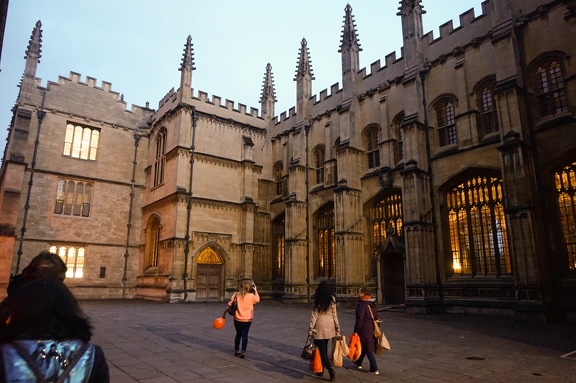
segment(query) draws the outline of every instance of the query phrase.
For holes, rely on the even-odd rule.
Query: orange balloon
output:
[[[213,322],[213,327],[218,330],[224,327],[225,322],[225,318],[219,317],[220,318],[216,318]]]

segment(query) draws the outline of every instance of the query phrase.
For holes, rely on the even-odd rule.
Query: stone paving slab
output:
[[[243,360],[233,356],[234,327],[232,318],[228,315],[224,329],[214,330],[211,322],[224,311],[225,303],[163,303],[135,300],[107,300],[103,301],[81,301],[81,305],[94,324],[93,342],[102,346],[109,364],[112,383],[202,383],[225,382],[244,383],[317,382],[328,381],[312,374],[308,369],[308,363],[299,356],[305,341],[311,306],[299,304],[284,304],[274,301],[263,301],[255,307],[255,317],[250,332],[247,357]],[[351,368],[351,360],[344,360],[344,368],[336,368],[336,382],[390,382],[433,383],[437,382],[528,383],[576,383],[576,357],[561,357],[576,350],[576,327],[572,324],[547,324],[519,323],[509,318],[447,314],[427,316],[410,315],[401,310],[380,308],[381,327],[391,343],[392,351],[377,357],[380,372],[378,376]],[[349,308],[338,308],[343,335],[348,336],[354,327],[354,310]],[[368,369],[368,360],[363,363]]]

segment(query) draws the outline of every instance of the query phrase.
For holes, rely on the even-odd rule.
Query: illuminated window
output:
[[[372,209],[373,245],[379,245],[385,243],[388,235],[388,230],[398,236],[402,236],[402,202],[400,192],[395,191],[390,194],[384,195],[374,201]]]
[[[560,211],[560,218],[565,245],[566,249],[567,259],[566,265],[570,271],[576,271],[576,161],[565,167],[560,171],[555,174],[556,188],[558,196],[558,203]]]
[[[367,155],[368,169],[378,168],[380,165],[379,142],[379,128],[376,126],[371,126],[364,131],[364,142],[365,148]]]
[[[155,215],[149,222],[147,227],[146,234],[146,249],[145,270],[146,270],[152,267],[157,267],[158,265],[159,244],[160,240],[160,231],[161,227],[159,218]]]
[[[568,99],[566,93],[564,78],[559,60],[553,59],[548,59],[540,62],[536,65],[532,75],[535,90],[539,105],[540,116],[542,117],[554,115],[568,110]]]
[[[314,151],[314,162],[316,178],[316,184],[324,184],[325,166],[325,150],[323,146],[318,146]]]
[[[49,250],[51,253],[58,254],[63,260],[67,267],[66,278],[77,279],[83,277],[84,265],[85,250],[83,247],[75,248],[77,247],[59,246],[51,246]]]
[[[274,166],[274,173],[276,188],[276,194],[279,196],[285,197],[288,195],[287,190],[287,177],[284,176],[283,164],[281,162],[277,162]]]
[[[488,134],[494,133],[499,130],[498,120],[496,107],[493,96],[495,85],[495,80],[489,80],[482,83],[478,88],[477,98],[478,102],[478,106],[480,113],[480,136],[482,137]]]
[[[438,103],[435,108],[437,123],[438,138],[440,147],[456,144],[457,138],[455,119],[455,111],[453,102],[449,100],[443,100]]]
[[[511,272],[510,259],[505,218],[502,200],[502,180],[498,178],[477,176],[463,182],[447,193],[448,220],[449,224],[450,243],[452,255],[452,268],[454,274],[471,275],[499,275]]]
[[[86,160],[96,160],[100,130],[79,125],[67,123],[64,147],[63,155]]]
[[[274,257],[273,274],[273,279],[284,278],[285,276],[285,215],[283,214],[274,220],[272,229],[273,231],[273,243],[272,245]]]
[[[92,183],[63,179],[59,179],[57,186],[54,214],[70,215],[86,217],[90,216],[90,209],[93,185]]]
[[[165,128],[162,128],[158,134],[156,138],[156,155],[154,167],[154,185],[152,186],[157,186],[163,184],[164,180],[165,167],[166,161],[166,137],[167,133]]]
[[[335,243],[334,236],[335,232],[334,213],[333,204],[329,204],[320,211],[318,215],[317,234],[318,238],[318,277],[328,278],[335,277],[336,262],[335,261]]]

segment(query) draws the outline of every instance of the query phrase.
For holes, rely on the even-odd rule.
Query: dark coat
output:
[[[362,349],[371,352],[375,352],[376,346],[375,338],[373,333],[374,331],[374,325],[369,308],[371,309],[374,319],[378,319],[378,314],[376,305],[373,299],[364,295],[360,300],[356,308],[356,319],[354,327],[354,332],[358,334],[361,342]]]

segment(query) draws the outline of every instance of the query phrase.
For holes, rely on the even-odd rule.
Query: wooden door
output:
[[[197,271],[197,288],[196,295],[197,301],[218,301],[220,298],[220,290],[221,282],[222,264],[198,264]]]

